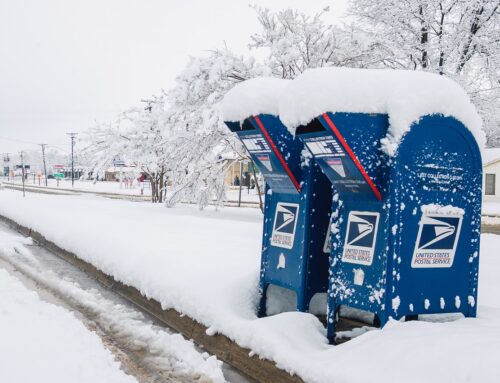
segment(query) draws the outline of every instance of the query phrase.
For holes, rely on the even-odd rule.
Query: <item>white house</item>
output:
[[[483,161],[483,201],[488,202],[500,202],[500,148],[488,148],[483,151],[482,163]]]

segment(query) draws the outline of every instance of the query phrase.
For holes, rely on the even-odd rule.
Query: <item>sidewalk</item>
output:
[[[482,236],[482,243],[478,318],[439,323],[424,321],[401,323],[392,321],[382,330],[370,331],[340,346],[327,345],[324,327],[314,315],[302,313],[286,312],[257,320],[255,313],[258,291],[262,217],[259,209],[227,208],[217,212],[210,208],[201,212],[195,206],[182,206],[172,209],[147,203],[107,200],[89,196],[59,196],[28,194],[24,200],[21,193],[5,190],[0,192],[0,214],[42,233],[47,239],[72,252],[114,278],[141,291],[144,296],[158,300],[164,308],[172,308],[209,327],[208,334],[221,333],[260,356],[276,362],[278,367],[299,375],[307,382],[452,382],[500,382],[500,371],[495,367],[500,348],[500,285],[497,276],[500,272],[500,260],[495,249],[500,245],[500,237],[487,234]],[[285,303],[278,294],[270,299],[271,311],[278,312]]]

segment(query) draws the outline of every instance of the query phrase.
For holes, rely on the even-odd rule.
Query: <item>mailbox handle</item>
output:
[[[335,136],[341,144],[359,171],[374,193],[377,199],[381,202],[382,198],[381,193],[371,179],[362,165],[335,125],[326,112],[322,116],[332,131]]]

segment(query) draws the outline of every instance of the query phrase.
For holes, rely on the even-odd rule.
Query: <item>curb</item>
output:
[[[262,383],[303,383],[302,379],[295,375],[291,375],[285,371],[280,369],[272,362],[266,359],[261,359],[255,355],[250,356],[251,351],[238,345],[226,336],[219,334],[212,336],[206,334],[207,327],[197,322],[193,319],[180,313],[173,309],[164,310],[158,301],[144,297],[135,287],[126,285],[101,271],[89,263],[79,258],[74,254],[61,248],[54,243],[46,239],[43,235],[0,214],[0,219],[18,232],[33,239],[37,243],[85,272],[97,280],[101,284],[115,292],[153,316],[166,326],[182,334],[185,338],[190,339],[207,351],[240,371],[256,381]]]

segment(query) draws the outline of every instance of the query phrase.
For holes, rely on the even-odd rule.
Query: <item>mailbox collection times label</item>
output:
[[[262,153],[270,153],[271,149],[266,140],[262,135],[258,134],[254,134],[252,135],[248,135],[241,139],[244,145],[251,154]]]
[[[373,261],[374,252],[378,227],[379,218],[380,214],[377,212],[371,212],[351,211],[348,218],[346,238],[343,250],[342,261],[355,264],[370,266]]]
[[[299,211],[299,204],[285,203],[280,202],[277,204],[271,240],[271,245],[277,247],[292,249],[294,241],[298,217]]]
[[[411,267],[416,268],[448,268],[452,266],[459,237],[462,220],[462,215],[457,214],[453,215],[423,214],[420,224],[412,260]]]

